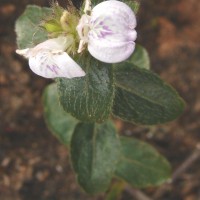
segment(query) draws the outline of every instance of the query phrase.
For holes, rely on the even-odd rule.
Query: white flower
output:
[[[16,50],[16,53],[20,54],[29,59],[29,65],[31,70],[38,75],[47,78],[65,77],[68,78],[80,77],[85,76],[85,72],[82,69],[65,51],[69,45],[69,41],[67,41],[66,37],[57,37],[59,38],[50,39],[43,42],[39,44],[33,48],[29,48],[20,50]]]
[[[137,35],[135,30],[136,24],[136,19],[135,15],[129,6],[122,2],[114,0],[109,0],[101,3],[94,7],[91,12],[91,17],[87,13],[88,10],[90,13],[90,3],[86,2],[85,14],[81,17],[77,29],[80,39],[78,53],[82,52],[87,43],[88,46],[88,50],[92,56],[99,60],[103,62],[110,63],[115,63],[120,62],[127,59],[133,52],[135,48],[135,42]]]

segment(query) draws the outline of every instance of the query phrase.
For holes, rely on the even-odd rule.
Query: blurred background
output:
[[[16,36],[14,30],[15,21],[24,10],[27,4],[34,4],[44,6],[49,6],[49,0],[0,0],[0,200],[89,200],[105,199],[103,195],[92,197],[85,194],[77,184],[68,160],[68,151],[51,134],[44,123],[41,98],[43,90],[51,81],[39,77],[31,72],[26,61],[21,57],[15,54],[16,44]],[[153,127],[146,127],[136,126],[116,120],[116,124],[121,134],[128,135],[142,139],[154,145],[172,163],[175,178],[173,183],[159,187],[146,189],[142,192],[153,199],[168,200],[200,200],[200,149],[200,114],[200,5],[199,0],[143,0],[137,17],[138,23],[137,29],[138,33],[137,42],[146,47],[150,54],[152,70],[157,73],[166,81],[174,86],[185,100],[187,104],[185,111],[181,117],[175,121],[167,124]],[[121,200],[133,200],[138,199],[126,189],[122,196]],[[61,5],[66,6],[66,1],[59,1]],[[81,3],[77,0],[76,5]]]

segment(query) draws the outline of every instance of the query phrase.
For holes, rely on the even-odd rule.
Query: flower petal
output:
[[[32,49],[38,50],[43,49],[53,50],[57,50],[64,51],[66,49],[67,43],[67,38],[63,36],[61,36],[56,38],[50,39],[49,39],[39,44]]]
[[[126,59],[133,53],[135,46],[134,40],[135,42],[137,35],[135,29],[136,23],[136,19],[135,15],[131,9],[127,5],[122,2],[113,0],[114,1],[105,1],[95,6],[92,12],[90,24],[91,25],[91,29],[88,34],[88,49],[92,56],[101,61],[109,63],[115,63],[120,62]]]
[[[24,58],[28,58],[28,53],[30,50],[30,48],[25,48],[27,49],[20,49],[22,50],[18,49],[17,48],[16,53],[20,55],[26,57]]]
[[[29,58],[29,65],[32,71],[40,76],[47,78],[65,77],[68,78],[80,77],[85,76],[85,73],[79,65],[72,59],[70,57],[66,52],[62,52],[56,53],[53,54],[47,51],[41,51],[43,52],[39,52],[34,56]]]
[[[111,15],[113,20],[116,19],[117,16],[120,15],[120,21],[117,22],[121,23],[121,20],[125,20],[133,29],[136,27],[136,23],[137,24],[135,15],[131,8],[126,4],[120,1],[114,0],[107,0],[109,1],[104,1],[95,6],[92,11],[92,18],[95,19],[99,18],[101,16],[107,16]]]
[[[135,48],[135,43],[133,42],[123,42],[119,43],[119,42],[112,44],[106,44],[105,42],[93,40],[90,40],[90,42],[88,45],[88,50],[92,56],[99,60],[103,62],[110,63],[117,63],[127,59],[131,55]]]

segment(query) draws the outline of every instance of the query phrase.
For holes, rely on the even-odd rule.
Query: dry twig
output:
[[[132,188],[133,187],[127,186],[125,189],[134,199],[139,200],[154,200],[152,199],[142,192],[140,190]]]
[[[154,200],[159,199],[160,199],[160,198],[165,192],[171,188],[171,184],[175,182],[191,165],[200,157],[200,144],[197,144],[195,149],[191,155],[175,170],[172,176],[172,179],[167,183],[160,187],[156,192],[153,197]]]

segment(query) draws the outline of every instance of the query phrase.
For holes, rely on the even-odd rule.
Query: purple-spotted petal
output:
[[[43,42],[37,45],[33,48],[18,50],[15,52],[23,56],[28,59],[29,59],[29,65],[32,71],[37,74],[43,77],[48,78],[64,77],[69,78],[80,77],[85,76],[85,73],[79,65],[65,52],[64,52],[67,47],[67,42],[68,42],[65,37],[57,37],[59,38],[50,39]]]
[[[48,52],[40,52],[35,55],[37,56],[31,57],[29,59],[29,65],[32,71],[38,75],[43,77],[48,78],[64,77],[69,78],[80,77],[85,76],[85,73],[79,65],[74,61],[70,58],[68,54],[64,52],[56,54],[52,54],[47,51]]]
[[[101,3],[94,7],[92,11],[90,24],[91,28],[88,34],[88,49],[92,56],[99,60],[103,62],[111,63],[115,63],[120,62],[126,59],[133,53],[135,46],[135,42],[137,35],[135,29],[136,23],[136,19],[135,15],[131,9],[131,8],[122,2],[113,0],[111,1],[105,1]]]
[[[93,8],[92,11],[92,17],[90,17],[94,20],[98,20],[97,19],[102,16],[105,17],[109,16],[112,17],[112,20],[116,21],[116,17],[120,16],[119,17],[118,20],[119,19],[118,23],[120,24],[125,20],[130,27],[134,29],[136,27],[137,21],[136,23],[136,18],[134,13],[130,7],[124,3],[120,1],[114,0],[109,0],[100,3]]]

